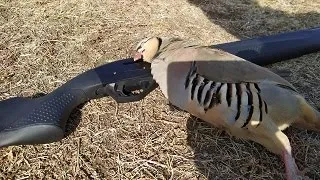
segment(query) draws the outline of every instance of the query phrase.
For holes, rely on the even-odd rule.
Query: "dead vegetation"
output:
[[[118,0],[72,0],[68,1],[46,0],[5,0],[0,2],[0,100],[15,96],[29,96],[39,93],[48,93],[78,74],[104,61],[110,61],[131,56],[131,49],[141,38],[152,35],[177,36],[208,45],[232,41],[244,38],[318,26],[320,21],[320,2],[316,0],[293,0],[287,1],[277,0],[185,0],[181,1],[167,0],[136,0],[132,1]],[[217,179],[283,179],[284,167],[280,159],[257,144],[233,138],[199,120],[192,119],[188,114],[169,107],[166,101],[158,89],[139,102],[124,104],[117,104],[109,97],[92,101],[73,113],[71,119],[78,127],[68,137],[60,142],[45,145],[29,146],[16,146],[0,149],[0,178],[7,179],[52,179]],[[281,69],[289,69],[293,72],[290,80],[312,104],[319,107],[320,95],[319,75],[320,69],[320,54],[317,53],[273,65]],[[297,163],[300,168],[307,168],[307,175],[314,179],[320,179],[320,137],[318,133],[291,128],[285,131],[290,138]]]

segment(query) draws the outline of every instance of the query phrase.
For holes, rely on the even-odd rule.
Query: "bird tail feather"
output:
[[[302,118],[301,118],[295,123],[300,127],[305,128],[316,131],[320,131],[320,112],[318,111],[309,104],[308,104],[304,98],[300,97],[299,97],[301,112],[302,110]]]

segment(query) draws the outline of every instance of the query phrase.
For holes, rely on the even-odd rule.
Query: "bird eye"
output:
[[[143,47],[140,45],[135,49],[138,51]]]

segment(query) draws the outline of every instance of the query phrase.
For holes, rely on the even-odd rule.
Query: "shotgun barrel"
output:
[[[283,33],[244,40],[227,43],[212,45],[212,47],[221,49],[235,55],[254,63],[260,65],[266,65],[290,59],[299,57],[307,54],[314,53],[320,50],[320,27],[316,28],[291,32]]]

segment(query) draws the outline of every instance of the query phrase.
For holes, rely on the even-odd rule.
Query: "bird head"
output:
[[[145,61],[151,63],[153,59],[157,56],[163,51],[167,50],[169,45],[170,45],[173,43],[178,41],[182,41],[182,39],[178,38],[158,37],[147,37],[149,38],[145,38],[138,43],[134,51],[134,61],[140,60]]]
[[[142,40],[138,43],[134,51],[134,61],[141,60],[151,63],[152,59],[156,56],[157,53],[160,49],[162,43],[162,39],[158,37],[150,37]]]

